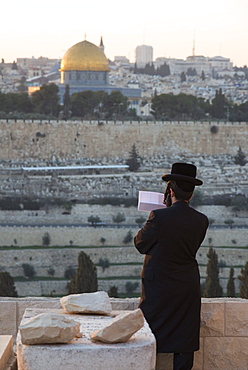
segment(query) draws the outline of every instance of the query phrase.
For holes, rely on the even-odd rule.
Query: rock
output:
[[[42,313],[30,319],[19,327],[20,331],[21,339],[23,344],[37,344],[60,343],[67,343],[72,340],[76,336],[80,336],[80,323],[68,318],[64,315],[53,313]]]
[[[142,312],[139,308],[131,312],[125,313],[119,315],[107,325],[101,329],[94,332],[90,335],[92,340],[96,340],[107,343],[117,343],[124,342],[128,341],[133,334],[144,326],[144,317]]]
[[[103,291],[97,291],[99,292],[90,293],[74,294],[62,297],[60,301],[61,305],[67,311],[71,313],[87,313],[94,314],[92,313],[99,314],[110,314],[112,310],[112,306],[109,297],[107,293]]]

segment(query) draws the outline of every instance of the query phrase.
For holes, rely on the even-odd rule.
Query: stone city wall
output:
[[[247,370],[248,366],[248,355],[247,351],[248,345],[248,300],[244,299],[226,298],[207,299],[203,297],[202,301],[201,318],[200,345],[200,350],[195,353],[195,358],[193,370],[211,370],[215,369],[224,370]],[[0,298],[0,333],[3,335],[12,335],[15,339],[20,322],[26,308],[44,308],[46,309],[61,308],[59,299],[49,298],[26,298],[25,299],[7,298]],[[112,306],[113,310],[132,310],[137,308],[139,299],[111,299]]]
[[[247,143],[248,123],[244,122],[214,122],[174,121],[166,122],[154,121],[147,122],[127,121],[46,121],[0,120],[0,158],[4,161],[30,162],[35,161],[60,161],[64,159],[73,161],[89,158],[108,159],[126,159],[134,143],[142,157],[152,157],[156,155],[198,153],[209,155],[230,154],[234,155],[239,147],[245,148]],[[216,126],[215,134],[211,132],[211,126]]]

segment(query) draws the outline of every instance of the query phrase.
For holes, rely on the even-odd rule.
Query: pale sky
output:
[[[194,0],[152,0],[148,1],[130,0],[121,1],[113,0],[70,1],[46,0],[36,2],[29,0],[12,0],[1,3],[0,42],[0,58],[4,58],[5,62],[11,62],[19,57],[37,57],[61,58],[70,47],[86,38],[90,42],[99,45],[101,35],[105,46],[105,53],[107,57],[113,60],[115,56],[123,55],[129,58],[131,62],[135,61],[135,47],[143,44],[153,46],[154,60],[158,57],[172,57],[185,59],[188,55],[192,55],[193,42],[195,38],[195,54],[212,57],[219,55],[230,58],[234,65],[241,66],[248,64],[248,20],[248,0],[208,0],[204,1]]]

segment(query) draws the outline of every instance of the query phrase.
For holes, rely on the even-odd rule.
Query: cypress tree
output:
[[[247,261],[244,267],[241,271],[241,275],[238,278],[240,281],[241,282],[240,287],[240,297],[248,299],[248,263]]]
[[[71,281],[67,284],[68,294],[88,293],[97,291],[98,286],[97,277],[97,272],[96,268],[88,255],[82,251],[81,251],[78,256],[78,265],[77,270],[75,276],[71,278]]]
[[[140,166],[140,158],[137,152],[135,144],[133,144],[131,152],[128,154],[130,155],[126,162],[126,163],[129,167],[129,170],[132,172],[134,172],[138,170]]]
[[[8,272],[0,272],[0,296],[3,297],[18,297],[17,292],[15,287],[13,278],[11,276]]]
[[[228,283],[227,284],[227,297],[235,297],[235,292],[234,275],[234,270],[232,267],[230,270]]]
[[[212,246],[210,246],[209,251],[207,255],[208,259],[207,268],[207,273],[205,289],[204,288],[203,296],[206,297],[212,298],[217,297],[221,297],[222,295],[222,288],[220,285],[219,278],[219,274],[218,257]]]

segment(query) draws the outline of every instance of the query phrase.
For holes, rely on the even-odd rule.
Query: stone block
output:
[[[192,370],[202,370],[204,369],[203,365],[203,361],[204,345],[204,339],[202,338],[200,338],[200,350],[195,352],[194,353],[194,364]]]
[[[226,336],[234,337],[239,336],[244,336],[248,337],[248,300],[246,299],[238,299],[240,300],[227,301],[226,304]]]
[[[7,301],[0,301],[0,310],[1,314],[0,321],[0,335],[13,335],[15,336],[17,331],[16,314],[16,302],[14,301],[9,301],[5,300]]]
[[[94,331],[100,329],[113,319],[111,316],[89,315],[79,315],[67,313],[69,317],[80,322],[80,330],[83,335],[82,338],[75,338],[68,344],[39,345],[31,346],[22,344],[20,334],[17,335],[17,350],[18,368],[22,370],[66,369],[67,370],[76,370],[74,369],[87,370],[91,369],[98,370],[107,370],[111,369],[116,370],[155,370],[156,354],[156,341],[146,321],[142,329],[135,333],[127,343],[109,344],[91,341],[90,334]],[[22,322],[26,320],[26,315],[30,316],[32,311],[33,316],[43,312],[40,310],[27,310],[23,318]],[[51,312],[61,313],[65,314],[65,310],[51,310]],[[122,313],[119,311],[113,313],[116,315]]]
[[[224,334],[224,310],[225,306],[224,305],[224,301],[216,301],[207,300],[207,301],[203,299],[202,301],[201,312],[201,335],[202,337],[211,336],[223,336]]]
[[[109,297],[107,293],[103,291],[99,291],[91,293],[73,294],[65,296],[60,299],[61,306],[67,311],[71,313],[75,313],[106,314],[110,314],[112,310],[112,305],[111,305]]]
[[[138,306],[140,299],[138,298],[128,298],[122,299],[114,298],[110,298],[110,301],[112,305],[112,309],[115,310],[133,310],[138,308]]]
[[[0,369],[2,370],[6,368],[7,364],[11,358],[13,354],[13,337],[10,335],[0,335]]]
[[[139,309],[130,312],[126,312],[116,316],[115,318],[104,327],[92,333],[90,336],[93,340],[100,341],[107,343],[123,343],[129,340],[133,334],[142,328],[144,324],[144,317],[142,311]]]
[[[48,313],[43,313],[31,318],[24,323],[19,327],[22,343],[31,345],[36,344],[67,343],[75,337],[80,335],[80,323],[71,319],[69,315],[64,315],[55,313],[47,312]]]
[[[248,338],[243,338],[219,337],[205,337],[204,340],[204,370],[212,370],[216,369],[221,370],[248,370]]]
[[[57,309],[62,309],[59,298],[53,298],[31,297],[27,297],[23,299],[18,299],[17,304],[17,328],[19,327],[21,321],[25,311],[28,308],[32,308]],[[17,334],[17,329],[16,331]]]

